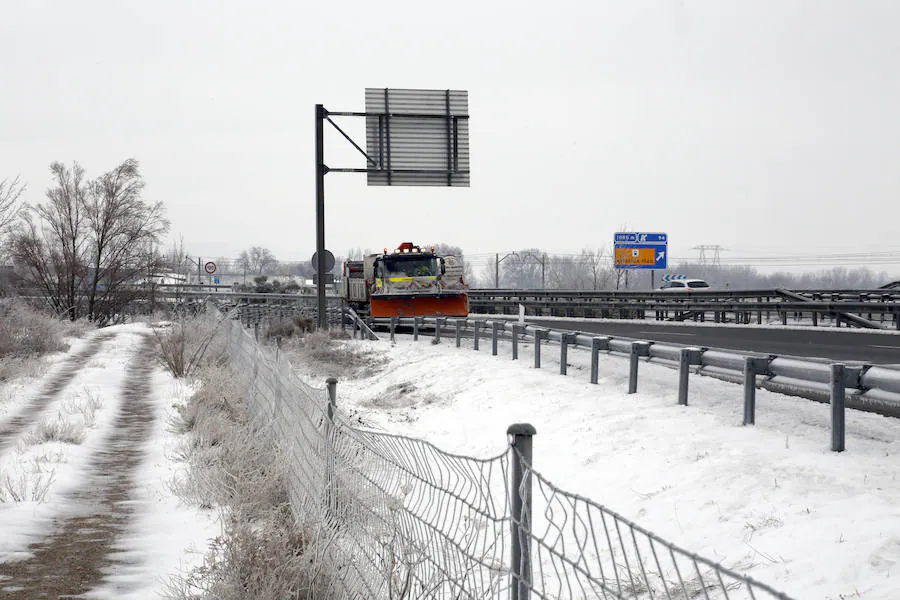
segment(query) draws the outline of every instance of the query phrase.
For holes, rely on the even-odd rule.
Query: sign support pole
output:
[[[327,329],[327,320],[325,290],[325,258],[324,179],[327,169],[324,163],[324,120],[326,113],[323,105],[317,104],[315,108],[316,162],[316,224],[317,280],[316,288],[317,296],[318,327],[323,330]]]
[[[651,268],[650,272],[651,278],[650,277],[651,281],[650,289],[651,291],[655,289],[655,270]]]

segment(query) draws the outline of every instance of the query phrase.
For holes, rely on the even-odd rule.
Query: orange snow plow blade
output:
[[[418,294],[412,295],[393,294],[382,296],[372,295],[371,300],[371,317],[385,317],[440,316],[463,317],[467,316],[469,312],[468,294],[451,295],[424,295]]]

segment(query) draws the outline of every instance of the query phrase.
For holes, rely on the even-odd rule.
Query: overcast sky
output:
[[[156,0],[152,2],[4,0],[0,12],[0,177],[20,175],[29,183],[28,200],[42,200],[50,161],[79,162],[95,176],[130,156],[140,160],[147,183],[146,198],[166,202],[174,236],[182,236],[191,254],[234,256],[252,244],[269,247],[279,259],[308,259],[315,247],[314,104],[341,111],[363,110],[365,87],[460,89],[470,92],[471,188],[367,188],[364,175],[332,173],[326,177],[327,247],[339,255],[354,247],[378,249],[405,241],[458,244],[469,254],[501,252],[530,246],[557,253],[611,245],[615,230],[668,232],[671,257],[696,257],[695,245],[722,245],[723,256],[896,252],[895,265],[873,267],[900,271],[900,34],[900,2],[889,0],[707,0],[504,2],[264,2]],[[326,138],[325,162],[331,166],[362,166],[354,150],[335,133]],[[364,143],[362,120],[344,119],[339,122]]]

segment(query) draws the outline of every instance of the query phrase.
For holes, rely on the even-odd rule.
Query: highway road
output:
[[[527,323],[548,327],[634,339],[771,354],[822,358],[840,361],[859,361],[874,364],[900,364],[900,335],[859,330],[826,328],[812,329],[782,329],[742,325],[738,327],[696,326],[658,324],[654,321],[634,322],[542,320],[538,317],[526,317]]]

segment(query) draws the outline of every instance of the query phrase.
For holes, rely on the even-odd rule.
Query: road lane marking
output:
[[[873,344],[869,346],[874,348],[889,349],[893,349],[900,350],[900,346],[892,345],[877,345]]]
[[[694,336],[697,334],[691,333],[685,333],[665,332],[656,330],[658,331],[639,331],[636,333],[643,334],[665,335],[676,336]]]

